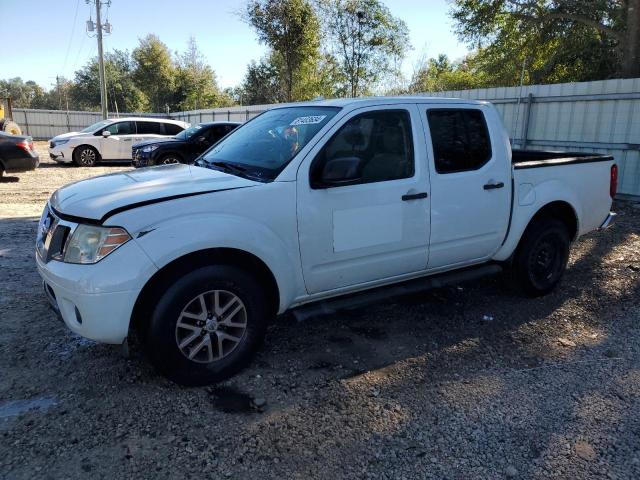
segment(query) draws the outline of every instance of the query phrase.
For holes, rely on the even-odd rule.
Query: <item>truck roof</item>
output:
[[[415,95],[417,96],[410,96],[366,97],[317,100],[293,104],[281,105],[284,106],[324,106],[347,107],[355,106],[362,107],[379,105],[384,104],[419,103],[442,104],[468,104],[483,105],[489,102],[475,100],[455,98],[451,98],[427,96]]]

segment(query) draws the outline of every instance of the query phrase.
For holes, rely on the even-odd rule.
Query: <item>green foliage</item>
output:
[[[45,94],[44,89],[32,81],[25,82],[19,77],[8,79],[0,81],[0,97],[11,97],[13,102],[13,106],[19,108],[33,108],[32,105],[37,102],[42,100]]]
[[[223,96],[220,92],[213,69],[207,64],[204,56],[198,47],[193,36],[189,41],[187,50],[178,57],[175,75],[175,87],[173,103],[178,110],[192,110],[215,107],[225,102]]]
[[[246,75],[242,86],[241,99],[241,104],[251,105],[277,103],[284,101],[285,95],[282,89],[278,68],[272,58],[267,58],[258,62],[252,61],[248,66]]]
[[[318,0],[317,5],[323,19],[329,51],[335,58],[343,89],[347,95],[354,97],[365,94],[375,88],[385,77],[395,75],[402,59],[410,47],[408,29],[404,21],[393,16],[388,8],[380,0]]]
[[[640,46],[640,36],[633,37],[633,31],[640,19],[628,18],[627,4],[636,3],[636,17],[640,8],[640,0],[598,0],[579,2],[571,0],[558,0],[547,2],[535,0],[454,0],[452,14],[458,35],[472,46],[477,48],[477,53],[473,59],[473,66],[486,75],[486,86],[511,85],[519,84],[522,68],[524,62],[527,83],[552,83],[572,81],[586,81],[621,76],[640,75],[640,62],[636,61]]]
[[[279,98],[281,88],[284,92],[286,102],[309,97],[310,88],[307,80],[314,70],[315,64],[319,57],[320,36],[318,20],[311,4],[306,0],[252,0],[246,5],[245,19],[256,30],[259,40],[269,46],[272,51],[268,66],[264,62],[250,65],[248,73],[249,84],[255,84],[255,80],[264,79],[266,83],[257,90],[265,90],[260,96]],[[273,75],[276,71],[282,87],[273,85]]]
[[[168,48],[156,35],[150,34],[139,41],[139,46],[132,53],[134,65],[133,77],[139,89],[144,93],[148,100],[152,111],[162,112],[173,104],[173,91],[175,87],[176,75],[176,68]]]
[[[113,111],[129,112],[146,111],[148,107],[148,101],[146,96],[137,86],[133,77],[134,67],[132,59],[128,51],[116,50],[105,55],[105,73],[107,80],[107,88],[108,110]],[[75,74],[75,80],[70,87],[70,95],[74,108],[81,109],[95,110],[99,109],[100,103],[99,76],[98,58],[93,58]]]
[[[486,74],[474,66],[475,62],[475,56],[470,56],[459,62],[451,62],[446,55],[442,54],[436,58],[432,58],[420,65],[413,77],[409,88],[409,92],[413,93],[471,89],[486,87],[488,80]]]

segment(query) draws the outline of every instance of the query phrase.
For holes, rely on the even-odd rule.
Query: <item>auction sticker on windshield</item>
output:
[[[302,125],[317,124],[322,122],[326,117],[326,115],[318,115],[314,116],[308,116],[298,117],[291,122],[290,125],[294,126],[298,125]]]

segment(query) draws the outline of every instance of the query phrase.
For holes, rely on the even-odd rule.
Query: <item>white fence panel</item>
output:
[[[29,135],[38,140],[47,140],[57,135],[64,133],[81,130],[92,124],[102,120],[101,112],[51,110],[25,109],[13,108],[13,114],[14,120],[18,123],[25,134]],[[155,117],[167,117],[167,115],[151,113],[120,113],[118,117],[134,116]]]

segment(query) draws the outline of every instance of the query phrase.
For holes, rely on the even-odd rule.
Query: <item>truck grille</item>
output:
[[[71,231],[71,226],[61,222],[59,218],[46,206],[41,218],[38,228],[36,243],[36,248],[39,255],[45,263],[52,259],[62,260],[65,245]]]

